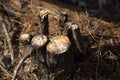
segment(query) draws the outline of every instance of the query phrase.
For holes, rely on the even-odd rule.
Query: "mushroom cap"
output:
[[[30,37],[30,34],[26,34],[28,33],[24,34],[21,34],[20,36],[20,40],[23,41],[29,41]]]
[[[44,18],[45,17],[48,15],[48,11],[46,10],[41,10],[40,15],[43,20]]]
[[[31,45],[37,48],[39,48],[44,45],[47,41],[47,37],[44,35],[37,35],[33,37],[31,41]]]
[[[78,25],[74,24],[72,24],[71,29],[74,30],[75,30],[79,28]]]
[[[70,41],[68,37],[66,36],[61,35],[59,36],[53,37],[47,46],[47,51],[51,53],[57,54],[61,54],[65,52],[69,49],[70,45]]]

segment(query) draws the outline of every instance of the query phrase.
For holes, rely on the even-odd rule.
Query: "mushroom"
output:
[[[52,38],[48,44],[47,47],[47,48],[46,63],[48,68],[47,68],[49,72],[49,75],[51,75],[57,72],[58,71],[62,71],[61,74],[65,74],[64,73],[67,75],[71,75],[69,74],[73,73],[74,65],[74,53],[73,55],[69,49],[71,48],[71,43],[68,37],[64,35],[59,35],[57,36]],[[60,76],[59,78],[61,79]],[[70,60],[70,64],[69,62]]]
[[[56,56],[58,56],[66,52],[67,52],[70,47],[71,44],[69,38],[68,37],[63,35],[58,35],[60,36],[53,37],[50,41],[47,46],[47,58],[46,56],[47,59],[46,60],[47,64],[49,67],[56,64],[57,62],[56,58],[55,60]]]
[[[39,48],[44,45],[47,41],[47,37],[44,35],[37,35],[33,37],[31,41],[31,45],[35,47],[35,48]]]
[[[24,42],[27,41],[31,40],[30,39],[30,34],[24,33],[26,34],[21,34],[20,36],[20,40]]]
[[[42,47],[47,41],[47,37],[44,35],[37,35],[33,37],[31,41],[31,45],[28,45],[26,49],[27,49],[27,53],[25,55],[20,61],[16,67],[14,71],[14,73],[12,79],[13,80],[15,80],[18,72],[20,68],[24,62],[24,61],[30,57],[31,57],[31,56],[33,52],[32,52],[34,49]],[[25,40],[29,40],[28,39],[29,36],[27,34],[23,34],[25,35],[22,35],[21,39]],[[24,38],[26,39],[23,39]]]
[[[67,36],[59,35],[60,36],[53,37],[50,42],[47,46],[47,51],[54,54],[61,54],[65,52],[69,49],[70,45],[70,41]]]

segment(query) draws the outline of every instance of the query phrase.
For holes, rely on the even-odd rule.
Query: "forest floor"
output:
[[[119,80],[120,78],[120,16],[109,8],[108,10],[104,10],[104,9],[96,13],[91,13],[87,12],[84,8],[77,5],[70,5],[66,3],[62,2],[58,2],[57,0],[21,0],[22,3],[14,2],[14,0],[9,0],[11,1],[6,2],[3,0],[1,0],[0,5],[0,80],[11,80],[16,66],[20,60],[21,60],[25,53],[26,46],[25,46],[19,41],[19,37],[21,34],[28,33],[32,35],[35,35],[39,33],[39,29],[37,25],[39,25],[38,15],[39,13],[39,9],[43,8],[54,12],[57,11],[63,11],[67,12],[68,16],[68,20],[78,25],[79,25],[80,31],[83,38],[83,44],[87,47],[83,48],[86,50],[84,50],[86,54],[81,54],[75,53],[75,58],[76,68],[75,68],[73,80],[115,80]],[[39,80],[37,74],[40,72],[36,73],[33,73],[36,65],[34,61],[30,61],[35,58],[30,58],[30,60],[28,59],[25,63],[25,64],[20,70],[18,74],[19,78],[18,80]],[[58,29],[59,25],[57,21],[49,16],[49,35],[58,35]],[[9,42],[8,37],[4,34],[5,32],[3,28],[3,24],[5,24],[7,29],[8,34],[11,42],[11,48]],[[10,60],[11,56],[10,54],[12,53],[11,49],[13,49],[14,59],[15,60]],[[67,80],[71,80],[69,76]],[[21,8],[20,5],[24,5]],[[33,64],[32,67],[30,67],[32,63]]]

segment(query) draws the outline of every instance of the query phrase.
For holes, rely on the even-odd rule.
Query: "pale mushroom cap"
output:
[[[70,42],[67,36],[60,35],[60,36],[53,37],[50,42],[47,46],[47,51],[51,53],[57,54],[61,54],[65,52],[69,49],[70,45]]]
[[[47,41],[47,37],[44,35],[37,35],[33,37],[31,42],[32,46],[36,47],[37,48],[38,48],[44,45]]]
[[[20,36],[20,40],[23,41],[29,41],[30,37],[30,34],[21,34]]]
[[[48,14],[48,11],[46,10],[42,10],[40,13],[41,18],[44,19],[44,16],[45,18]]]
[[[48,11],[46,10],[42,10],[40,13],[40,15],[47,15],[48,13]]]
[[[79,28],[78,25],[74,24],[71,26],[72,31],[73,30],[75,30]]]

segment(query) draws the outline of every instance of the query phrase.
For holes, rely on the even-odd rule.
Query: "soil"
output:
[[[80,53],[75,45],[71,41],[73,47],[72,48],[70,52],[73,53],[75,63],[74,70],[70,75],[64,78],[59,79],[59,78],[53,80],[90,80],[88,79],[95,80],[119,80],[120,76],[120,22],[119,9],[114,12],[115,5],[117,2],[119,7],[120,5],[120,4],[119,0],[116,0],[116,3],[110,4],[106,7],[100,10],[99,11],[99,8],[97,13],[85,12],[89,10],[92,6],[93,5],[85,7],[88,9],[86,9],[82,6],[77,5],[69,3],[70,4],[57,0],[21,0],[22,3],[17,2],[17,0],[11,0],[7,1],[1,0],[0,3],[0,80],[11,80],[16,66],[25,54],[26,54],[27,44],[19,40],[19,36],[22,34],[27,33],[33,36],[37,34],[41,34],[41,30],[39,26],[39,9],[43,8],[51,11],[59,13],[61,11],[65,11],[68,15],[68,21],[72,22],[75,24],[79,25],[81,35],[83,39],[82,39],[84,47],[83,49],[84,53],[84,54]],[[38,68],[40,67],[37,61],[38,61],[39,57],[37,56],[33,56],[35,57],[28,58],[22,66],[17,75],[18,79],[19,80],[40,80],[42,72],[39,72]],[[49,17],[49,34],[46,35],[49,37],[53,37],[57,35],[59,35],[59,23],[51,14]],[[10,51],[6,36],[4,33],[4,29],[1,27],[3,22],[4,23],[5,23],[8,33],[9,37],[10,37],[14,54],[14,60],[11,61]],[[109,9],[112,7],[114,9]],[[21,4],[22,6],[18,5]],[[109,1],[112,2],[112,0]]]

